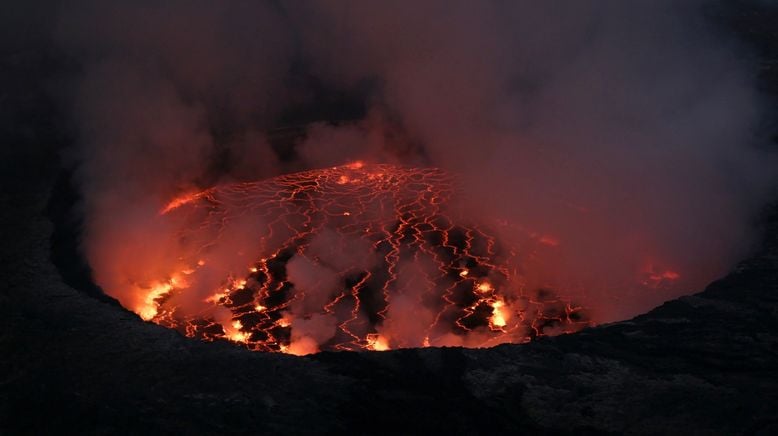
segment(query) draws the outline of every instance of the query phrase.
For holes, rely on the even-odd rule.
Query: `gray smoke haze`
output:
[[[78,65],[72,108],[79,138],[73,151],[85,200],[87,223],[84,247],[97,281],[108,293],[123,280],[115,270],[138,251],[165,252],[143,238],[168,232],[148,222],[161,205],[180,192],[234,180],[256,180],[295,170],[333,165],[355,160],[437,166],[458,174],[469,193],[473,214],[519,248],[527,232],[552,237],[556,244],[521,265],[531,285],[565,288],[596,308],[598,322],[635,315],[666,299],[696,290],[731,267],[750,247],[755,238],[752,220],[775,184],[776,158],[757,146],[763,104],[755,88],[755,67],[748,53],[703,18],[704,1],[631,1],[487,2],[430,0],[421,2],[327,1],[283,2],[74,2],[60,9],[55,40]],[[265,132],[284,124],[289,109],[317,105],[316,86],[361,98],[366,108],[363,118],[338,124],[315,122],[290,156],[272,148]],[[671,270],[680,274],[679,280],[648,292],[635,288],[636,276],[660,275]],[[327,280],[326,271],[314,278],[303,276],[313,268],[302,259],[294,262],[295,281]],[[308,341],[321,324],[333,329],[329,319],[297,321]],[[115,248],[134,243],[140,247],[120,256]]]

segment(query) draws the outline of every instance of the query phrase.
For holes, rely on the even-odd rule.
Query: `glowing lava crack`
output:
[[[456,213],[451,200],[457,192],[450,176],[439,169],[356,163],[348,165],[287,175],[260,182],[223,185],[172,200],[159,216],[172,230],[171,242],[178,251],[169,275],[133,284],[136,295],[128,305],[145,319],[173,328],[191,337],[208,340],[227,338],[257,350],[302,354],[323,350],[381,350],[403,347],[459,345],[477,347],[509,342],[524,342],[541,335],[576,331],[587,325],[583,310],[544,291],[526,292],[513,264],[514,251],[499,244],[487,231]]]

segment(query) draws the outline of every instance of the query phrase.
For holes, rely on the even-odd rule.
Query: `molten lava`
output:
[[[178,197],[161,210],[159,218],[175,229],[169,241],[177,253],[167,276],[133,281],[133,299],[116,296],[144,319],[176,329],[188,336],[208,340],[223,338],[241,343],[250,349],[305,354],[322,350],[384,350],[403,347],[459,345],[477,347],[509,342],[525,342],[541,335],[576,331],[589,324],[582,308],[557,298],[549,290],[527,291],[514,264],[515,249],[503,246],[486,229],[457,212],[450,199],[458,193],[450,176],[439,169],[360,163],[287,175],[264,181],[224,185]],[[559,243],[549,235],[538,242],[547,246]]]

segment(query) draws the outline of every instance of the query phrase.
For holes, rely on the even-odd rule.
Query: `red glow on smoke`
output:
[[[144,279],[126,278],[132,285],[113,295],[145,319],[180,331],[188,336],[208,340],[222,338],[245,344],[249,349],[305,354],[322,350],[382,350],[404,347],[455,345],[479,347],[508,342],[525,342],[537,336],[576,331],[590,324],[585,310],[547,290],[527,290],[517,269],[515,248],[503,246],[483,225],[465,220],[450,200],[458,194],[455,183],[447,173],[433,168],[415,168],[359,163],[287,175],[260,182],[230,184],[180,196],[167,204],[158,217],[171,232],[168,241],[156,242],[171,254],[168,273],[158,277],[143,273]],[[554,247],[560,243],[551,236],[534,237],[538,244]]]

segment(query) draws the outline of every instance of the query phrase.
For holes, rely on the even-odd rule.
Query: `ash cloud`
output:
[[[290,171],[338,164],[354,160],[437,166],[459,174],[470,199],[466,209],[520,248],[529,237],[555,241],[521,265],[530,287],[549,286],[567,290],[595,309],[598,322],[633,316],[666,299],[694,290],[720,275],[749,250],[754,237],[753,219],[775,184],[776,157],[758,146],[764,104],[757,92],[750,54],[703,16],[709,2],[635,1],[497,2],[437,1],[388,3],[310,1],[297,3],[203,2],[94,2],[78,2],[59,10],[55,42],[79,67],[73,79],[72,113],[79,139],[70,153],[83,191],[86,219],[84,247],[98,283],[109,293],[126,258],[112,248],[131,246],[135,234],[162,240],[168,231],[149,224],[146,217],[179,193],[228,181],[262,179]],[[313,123],[292,150],[272,146],[266,132],[289,124],[290,115],[321,104],[323,89],[334,95],[358,95],[365,110],[355,119]],[[329,320],[305,320],[303,349],[315,349],[313,327]],[[137,251],[161,256],[167,248],[141,244]],[[641,277],[660,287],[635,287]],[[300,261],[302,277],[311,268]]]

